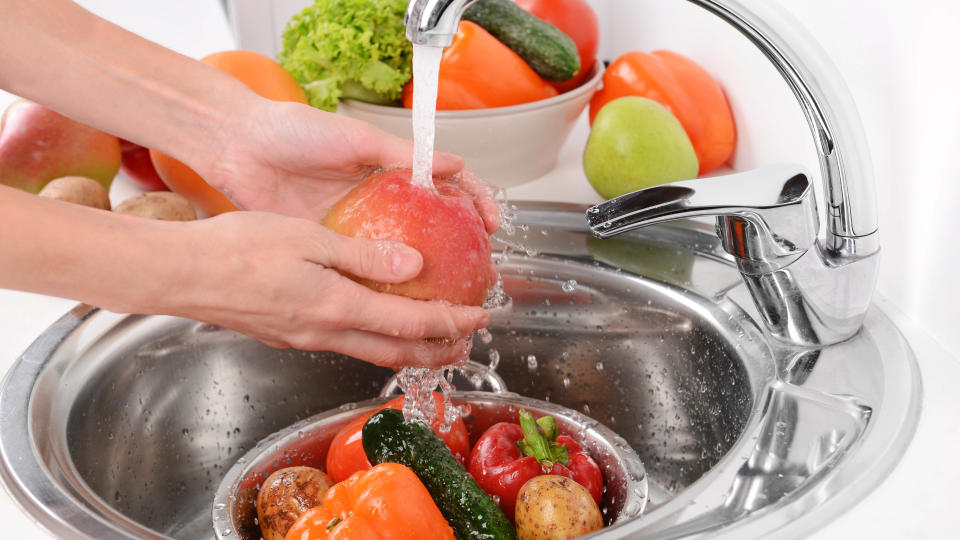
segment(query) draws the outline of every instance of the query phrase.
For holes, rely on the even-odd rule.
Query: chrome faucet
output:
[[[721,177],[671,183],[624,195],[591,208],[586,215],[593,233],[602,239],[640,227],[693,216],[717,216],[716,230],[723,247],[734,259],[770,334],[782,342],[803,347],[830,345],[850,338],[860,329],[875,287],[879,261],[879,242],[872,168],[861,125],[848,90],[816,42],[801,30],[802,26],[769,2],[755,2],[748,8],[736,0],[688,0],[729,22],[758,47],[783,77],[799,101],[815,140],[826,201],[826,223],[822,232],[811,177],[798,166],[784,165]]]
[[[414,44],[441,47],[446,47],[452,44],[453,39],[464,11],[478,0],[411,0],[408,5],[404,20],[406,27],[406,37]]]

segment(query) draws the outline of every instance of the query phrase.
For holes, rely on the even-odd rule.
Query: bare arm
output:
[[[183,223],[146,220],[49,200],[0,185],[0,287],[71,298],[119,312],[180,315],[233,328],[274,346],[342,352],[380,365],[436,365],[463,360],[463,344],[423,342],[428,337],[457,338],[489,323],[489,316],[479,308],[457,307],[376,293],[340,275],[335,269],[378,281],[401,282],[416,276],[423,262],[417,252],[400,244],[357,240],[342,237],[308,220],[258,212],[237,212],[202,221]]]
[[[210,141],[215,141],[224,125],[244,111],[250,111],[260,99],[243,84],[225,73],[141,38],[89,12],[69,0],[1,0],[3,15],[0,19],[0,88],[42,104],[88,125],[177,157],[199,170],[208,168]]]
[[[480,308],[456,307],[375,293],[340,275],[336,269],[377,281],[400,282],[413,278],[423,265],[419,254],[405,246],[346,239],[314,222],[335,197],[377,167],[409,164],[410,143],[382,133],[368,125],[297,104],[273,102],[260,98],[232,77],[131,34],[65,0],[0,0],[0,87],[46,105],[77,120],[178,157],[245,208],[267,210],[277,213],[239,212],[189,224],[146,221],[46,200],[0,186],[0,287],[73,298],[115,311],[180,315],[233,328],[273,345],[337,351],[383,365],[434,365],[463,359],[463,346],[422,341],[424,337],[461,337],[488,323],[490,317]],[[463,165],[456,156],[437,156],[434,167],[442,174],[456,173]]]

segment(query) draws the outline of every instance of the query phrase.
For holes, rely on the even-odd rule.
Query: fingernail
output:
[[[414,250],[400,249],[394,252],[392,258],[392,272],[398,276],[405,276],[414,275],[419,272],[422,262],[422,258],[420,254]]]

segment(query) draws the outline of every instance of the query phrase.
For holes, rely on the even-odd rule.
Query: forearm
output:
[[[184,224],[145,220],[37,197],[5,186],[0,187],[0,287],[74,299],[119,312],[159,313],[176,311],[176,284],[188,283],[191,269],[184,264],[192,259],[180,256],[190,240]]]
[[[3,0],[0,24],[0,88],[43,104],[79,121],[174,156],[199,170],[208,167],[216,152],[210,148],[220,137],[229,119],[250,108],[260,99],[242,83],[216,69],[171,51],[124,30],[66,0]]]

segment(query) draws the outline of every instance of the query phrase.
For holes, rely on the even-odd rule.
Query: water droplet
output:
[[[576,280],[571,279],[564,282],[561,287],[563,291],[567,293],[571,293],[575,291],[578,284]]]
[[[536,356],[531,354],[526,357],[526,362],[528,370],[532,372],[536,370],[538,366],[538,362]]]
[[[498,349],[491,349],[488,351],[489,365],[489,370],[495,370],[499,363],[500,359],[500,355]]]
[[[598,371],[603,371],[604,367],[604,365],[602,361],[597,361],[595,365],[595,369]]]
[[[562,383],[565,388],[569,388],[571,384],[571,382],[570,378],[565,376],[562,380]]]
[[[492,342],[493,337],[489,330],[485,328],[479,330],[475,333],[480,337],[480,341],[484,344],[488,344]]]

